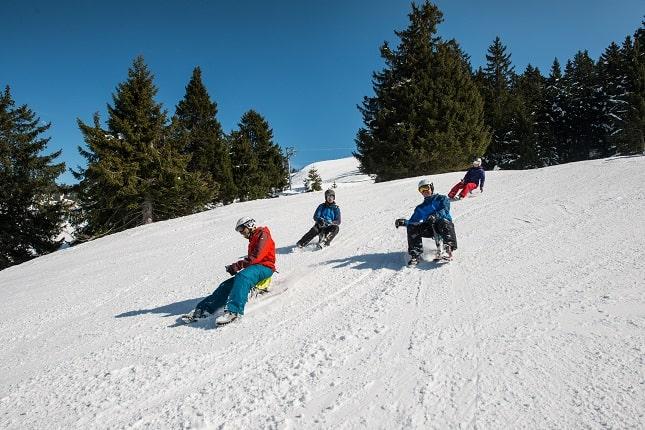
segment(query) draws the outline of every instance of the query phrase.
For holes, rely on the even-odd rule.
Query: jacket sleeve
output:
[[[439,199],[438,205],[436,213],[443,217],[449,216],[450,208],[450,200],[446,197],[448,196],[441,195]]]
[[[339,207],[337,205],[334,209],[334,219],[332,222],[332,224],[339,225],[341,224],[341,212]]]
[[[483,188],[485,180],[485,172],[482,168],[481,173],[480,183],[479,185],[480,189],[484,189]]]
[[[406,221],[406,225],[417,224],[422,223],[424,220],[424,214],[423,205],[418,205],[415,209],[413,213],[410,218]]]
[[[317,208],[314,213],[313,218],[314,221],[319,221],[317,220],[321,217],[322,207],[324,205],[320,204]]]

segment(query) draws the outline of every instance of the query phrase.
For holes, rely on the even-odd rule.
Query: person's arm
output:
[[[332,224],[339,225],[341,224],[341,214],[340,209],[337,205],[334,209],[334,219],[332,220]]]
[[[483,192],[483,188],[485,180],[485,172],[482,168],[481,173],[480,184],[479,189],[480,187],[480,192]]]
[[[321,217],[322,206],[324,205],[320,204],[315,211],[313,216],[313,220],[317,223]]]

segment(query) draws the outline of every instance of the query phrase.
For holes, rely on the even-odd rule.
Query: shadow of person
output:
[[[164,317],[179,316],[187,313],[194,309],[195,307],[203,298],[198,298],[194,299],[190,299],[177,302],[161,306],[156,308],[135,310],[122,313],[115,316],[115,318],[133,317],[134,316],[153,313],[158,314],[166,314],[162,316]]]
[[[387,269],[398,270],[405,265],[405,253],[398,251],[397,252],[375,253],[354,255],[347,257],[328,261],[329,264],[335,264],[335,268],[350,267],[353,269],[362,270],[366,269],[371,270],[387,268]]]
[[[336,264],[335,268],[348,267],[359,270],[373,270],[382,269],[399,270],[407,267],[407,263],[409,258],[407,252],[396,251],[395,252],[364,254],[356,255],[344,258],[326,261],[330,264]],[[438,268],[442,265],[432,261],[424,261],[415,268],[423,270],[430,270]]]
[[[294,249],[298,246],[294,245],[289,245],[291,246],[286,246],[278,248],[276,248],[276,254],[283,255],[292,253]]]

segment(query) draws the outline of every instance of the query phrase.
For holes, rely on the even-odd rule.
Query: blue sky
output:
[[[235,1],[70,1],[1,0],[0,5],[0,41],[0,86],[9,85],[17,104],[27,104],[46,122],[51,122],[49,152],[62,149],[61,159],[71,168],[84,162],[76,147],[84,143],[76,124],[77,117],[89,123],[94,112],[106,119],[106,109],[117,84],[124,81],[133,59],[142,54],[155,77],[159,91],[157,99],[172,116],[195,66],[200,66],[211,97],[218,105],[218,118],[227,133],[236,127],[242,114],[252,108],[263,114],[273,129],[275,142],[283,147],[296,147],[295,166],[300,167],[313,161],[350,156],[361,117],[356,107],[365,95],[371,95],[371,72],[383,68],[378,49],[384,40],[398,43],[393,31],[406,28],[410,4],[409,0]],[[546,75],[555,56],[563,65],[579,50],[588,50],[594,61],[613,40],[619,44],[639,27],[645,10],[643,0],[544,0],[539,2],[455,0],[435,1],[444,14],[444,22],[439,28],[439,36],[457,39],[475,67],[485,64],[486,50],[497,35],[510,51],[516,71],[521,72],[530,62]],[[74,183],[71,173],[64,173],[59,182]]]

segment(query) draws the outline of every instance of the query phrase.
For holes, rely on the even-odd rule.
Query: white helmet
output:
[[[481,165],[482,162],[481,158],[476,158],[473,162],[473,166],[476,167],[482,166]]]
[[[245,227],[252,229],[255,227],[255,220],[247,216],[244,216],[237,220],[235,227],[235,230],[239,232],[240,231]]]
[[[427,179],[422,179],[418,184],[418,188],[429,186],[432,192],[434,192],[434,186],[432,182]]]

